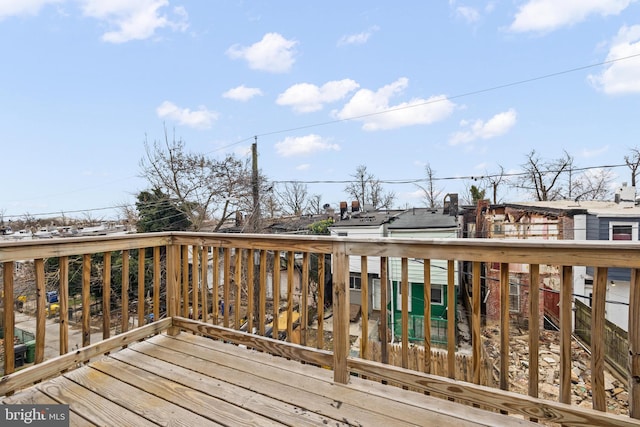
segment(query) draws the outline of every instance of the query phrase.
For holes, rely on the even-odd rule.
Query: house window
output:
[[[509,306],[510,312],[520,312],[520,289],[521,287],[519,283],[510,283],[509,290]]]
[[[349,288],[352,290],[361,290],[361,277],[358,275],[351,274],[349,280]]]
[[[609,225],[609,240],[617,240],[638,241],[638,222],[611,222]]]
[[[441,285],[433,285],[432,283],[431,288],[431,304],[443,305],[443,286]]]

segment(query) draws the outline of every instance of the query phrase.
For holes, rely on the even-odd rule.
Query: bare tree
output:
[[[571,194],[571,177],[569,176],[569,184],[565,185],[561,178],[565,175],[570,174],[573,161],[572,157],[565,151],[562,157],[550,160],[544,160],[539,157],[534,149],[526,157],[526,162],[522,165],[524,172],[515,185],[518,188],[524,189],[532,193],[536,200],[543,201],[557,200],[565,197],[565,193]]]
[[[611,199],[612,191],[611,184],[613,180],[613,172],[608,168],[597,168],[595,169],[590,169],[585,171],[576,178],[573,184],[573,189],[572,198],[576,200],[606,200]]]
[[[215,230],[219,229],[225,221],[238,211],[252,212],[251,169],[249,162],[241,160],[232,155],[228,155],[222,160],[211,159],[203,154],[186,152],[184,140],[176,140],[175,134],[171,140],[165,127],[164,141],[150,144],[145,140],[145,156],[140,160],[141,176],[147,179],[151,188],[159,189],[173,199],[188,218],[196,230],[200,230],[206,220],[215,219]]]
[[[308,202],[308,190],[306,185],[299,182],[289,182],[282,185],[280,185],[276,190],[277,197],[280,202],[281,208],[285,214],[294,215],[301,215]]]
[[[631,186],[636,187],[636,180],[640,166],[640,149],[637,147],[633,147],[635,148],[630,149],[631,153],[625,156],[624,159],[627,165],[631,171]]]
[[[104,219],[104,217],[99,216],[95,216],[95,214],[90,211],[86,211],[82,213],[82,219],[84,224],[89,225],[91,226],[100,224]]]
[[[122,221],[129,225],[133,225],[137,223],[139,219],[138,211],[134,205],[131,205],[126,202],[120,203],[119,209]]]
[[[271,193],[264,198],[263,205],[264,207],[263,212],[270,218],[274,218],[280,214],[280,204],[273,193]]]
[[[487,174],[483,177],[483,181],[485,181],[485,187],[491,191],[492,197],[492,203],[497,204],[499,199],[498,198],[498,189],[500,185],[507,183],[507,179],[505,175],[504,168],[502,165],[498,165],[499,172],[492,174]]]
[[[423,186],[416,184],[423,192],[423,196],[426,206],[433,209],[442,205],[440,201],[442,198],[443,190],[437,187],[436,182],[436,171],[432,169],[432,168],[428,162],[425,167],[426,177],[426,184],[427,185]]]
[[[355,174],[351,175],[355,180],[346,185],[344,191],[352,198],[359,202],[361,206],[368,205],[372,205],[373,209],[387,209],[391,208],[395,197],[395,193],[391,191],[385,191],[380,180],[375,177],[372,173],[368,172],[366,166],[361,165],[357,167]]]
[[[309,199],[307,206],[307,210],[309,214],[316,215],[320,214],[323,212],[322,201],[322,196],[319,194],[313,194]]]

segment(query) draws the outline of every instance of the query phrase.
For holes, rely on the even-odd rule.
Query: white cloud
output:
[[[4,18],[12,16],[31,15],[36,15],[41,9],[43,7],[50,4],[62,3],[67,0],[16,0],[12,1],[0,1],[0,21]]]
[[[314,112],[322,109],[324,104],[337,101],[343,98],[351,92],[359,87],[358,83],[350,79],[345,79],[337,81],[330,81],[319,87],[315,85],[307,83],[296,84],[290,87],[278,96],[276,103],[283,106],[291,106],[295,112],[302,113]]]
[[[326,151],[339,151],[341,147],[337,144],[333,144],[327,139],[321,137],[315,134],[311,134],[300,137],[288,137],[281,141],[276,143],[275,146],[277,152],[280,156],[285,157],[305,155],[309,155],[317,152]]]
[[[186,10],[182,7],[173,8],[174,20],[170,19],[167,15],[160,13],[160,9],[169,5],[168,0],[82,0],[84,15],[104,21],[117,29],[103,34],[102,40],[113,43],[122,43],[134,40],[142,40],[152,37],[158,29],[165,28],[181,31],[185,31],[188,26]]]
[[[630,26],[632,27],[623,26],[618,33],[612,42],[606,61],[615,61],[608,64],[603,72],[597,75],[589,75],[588,79],[595,88],[607,94],[615,94],[640,93],[640,58],[636,56],[640,54],[640,25]],[[624,59],[624,58],[636,55],[634,58]]]
[[[473,23],[479,21],[480,17],[480,14],[478,10],[474,8],[466,6],[457,6],[456,9],[456,15],[462,18],[469,23]]]
[[[309,170],[311,166],[310,164],[307,163],[303,164],[297,165],[295,169],[300,171]]]
[[[562,27],[574,25],[585,20],[591,15],[605,16],[618,14],[637,0],[531,0],[521,6],[510,28],[512,32],[550,32]]]
[[[489,139],[503,135],[509,131],[516,124],[517,113],[513,108],[507,111],[497,114],[487,121],[480,120],[476,120],[472,122],[466,121],[461,121],[461,126],[468,129],[454,133],[449,140],[450,145],[466,144],[478,139]]]
[[[211,127],[213,123],[218,117],[218,113],[206,109],[206,107],[202,106],[196,111],[192,111],[187,108],[180,108],[174,104],[168,101],[164,101],[161,105],[157,107],[156,111],[159,118],[168,119],[178,122],[181,125],[199,129],[207,129]]]
[[[366,89],[360,89],[340,111],[334,111],[333,115],[337,118],[343,120],[353,119],[364,122],[363,129],[369,131],[393,129],[406,126],[425,124],[430,124],[444,119],[452,114],[455,104],[442,95],[434,96],[427,99],[414,98],[409,101],[390,106],[390,99],[394,96],[402,93],[408,86],[408,78],[401,78],[396,81],[381,88],[376,92]]]
[[[254,97],[263,95],[263,92],[258,88],[250,88],[243,85],[230,89],[221,95],[225,98],[231,99],[239,101],[247,101]]]
[[[283,73],[289,71],[293,65],[295,61],[294,57],[295,53],[294,47],[299,43],[294,40],[288,40],[278,33],[268,33],[263,36],[262,40],[247,47],[242,47],[238,45],[231,46],[227,51],[227,55],[233,59],[243,59],[247,61],[250,68],[252,69],[276,73]]]
[[[379,30],[379,26],[372,26],[369,30],[357,34],[347,35],[343,36],[338,42],[337,45],[339,46],[352,45],[356,45],[365,44],[373,34],[375,32]]]

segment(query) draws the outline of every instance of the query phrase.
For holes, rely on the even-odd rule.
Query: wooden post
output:
[[[91,318],[90,311],[90,290],[91,268],[91,254],[83,254],[82,277],[82,346],[85,347],[90,345],[91,324],[90,322]]]
[[[182,278],[181,289],[181,298],[178,302],[182,305],[182,317],[187,318],[189,313],[189,245],[183,245],[181,251]]]
[[[34,363],[38,364],[44,361],[45,340],[46,322],[46,288],[44,266],[44,259],[35,259],[34,261],[37,297],[36,304],[36,342]]]
[[[129,321],[129,269],[129,250],[122,250],[122,277],[121,298],[122,302],[121,307],[122,318],[121,323],[121,333],[124,333],[128,331]]]
[[[363,256],[361,258],[361,319],[362,329],[360,347],[360,358],[366,358],[369,343],[368,340],[369,332],[368,328],[369,294],[368,267],[368,261],[367,257]]]
[[[387,257],[380,257],[380,279],[381,283],[380,287],[381,311],[380,315],[381,323],[380,333],[381,351],[381,359],[382,363],[387,364],[389,363],[389,355],[388,346],[389,342],[388,335],[388,315],[387,308],[388,300],[387,296],[388,288],[387,263]]]
[[[153,252],[153,317],[154,321],[158,321],[160,318],[160,294],[161,272],[161,255],[160,246],[155,246]],[[167,306],[166,295],[165,297],[165,307]]]
[[[267,250],[260,250],[260,274],[259,306],[258,313],[259,311],[258,322],[258,330],[260,335],[265,336],[266,309],[266,298],[267,276]]]
[[[242,280],[242,263],[244,250],[242,249],[236,248],[235,253],[235,273],[234,277],[235,287],[235,295],[234,312],[233,310],[234,318],[234,329],[240,329],[241,300]]]
[[[456,295],[455,270],[455,260],[448,260],[447,263],[447,296],[447,310],[448,314],[447,329],[447,353],[448,375],[450,379],[455,379],[455,363],[456,341],[456,334],[457,326],[456,321],[457,303],[455,295]]]
[[[500,350],[501,354],[500,359],[500,388],[503,390],[509,390],[509,308],[510,310],[509,297],[510,286],[509,279],[509,267],[508,263],[500,263],[500,320]]]
[[[208,259],[209,247],[203,246],[201,249],[201,270],[202,296],[202,321],[207,322],[209,313],[208,304],[209,285],[208,272]]]
[[[199,254],[201,251],[199,246],[195,245],[192,248],[192,309],[191,311],[193,320],[198,320],[199,316],[199,296],[200,290],[199,286],[200,280],[200,273]]]
[[[472,313],[471,317],[472,321],[471,329],[472,335],[472,345],[473,383],[477,384],[481,384],[482,352],[481,317],[481,281],[482,265],[480,262],[474,261],[472,265]],[[538,354],[536,351],[535,357],[537,360]]]
[[[60,322],[59,329],[60,327],[59,351],[60,355],[64,355],[69,351],[68,347],[69,343],[68,338],[68,302],[69,296],[68,292],[69,278],[69,263],[67,255],[59,258],[60,279],[59,280],[59,299],[60,309],[59,318]]]
[[[431,373],[431,326],[431,266],[430,259],[423,259],[423,288],[424,306],[423,310],[424,316],[423,320],[424,334],[424,339],[423,343],[425,356],[424,358],[423,367],[424,372],[428,374]]]
[[[280,303],[279,299],[280,295],[281,275],[280,251],[274,251],[274,260],[273,275],[272,288],[273,310],[273,318],[272,339],[278,339],[279,331],[279,321]]]
[[[13,302],[14,300],[14,262],[3,262],[3,288],[4,306],[3,320],[4,334],[4,374],[7,375],[15,372],[15,362],[14,343],[13,339],[15,331],[14,306]]]
[[[111,295],[111,252],[105,252],[103,258],[103,287],[102,300],[103,322],[103,339],[107,339],[110,337],[111,321],[110,305]],[[66,274],[68,279],[68,260],[65,260],[66,266]],[[61,259],[61,278],[62,276],[62,257]],[[66,282],[65,288],[68,288],[68,283]],[[62,304],[61,309],[62,311]]]
[[[334,266],[333,283],[333,327],[334,349],[333,355],[334,361],[334,381],[338,383],[347,384],[349,381],[349,373],[347,363],[347,359],[349,355],[349,289],[348,285],[349,275],[349,258],[346,252],[346,243],[339,242],[334,244],[333,255]]]
[[[144,326],[145,322],[145,248],[139,248],[138,251],[138,284],[137,282],[138,290],[137,319],[138,327]]]
[[[286,326],[287,330],[287,342],[292,342],[293,328],[293,299],[294,277],[294,267],[295,257],[293,251],[288,251],[287,260],[287,322]]]
[[[562,266],[561,279],[560,306],[560,381],[559,402],[568,404],[571,404],[571,356],[572,308],[572,266]]]
[[[180,281],[179,246],[175,244],[169,244],[166,247],[167,288],[166,295],[167,314],[169,318],[174,318],[178,313],[178,297],[177,293],[179,289]],[[167,330],[167,335],[174,336],[178,335],[180,332],[180,328],[173,326]]]
[[[316,347],[319,349],[323,349],[324,345],[324,327],[325,285],[325,254],[318,254],[318,294],[317,311],[318,321],[317,338]]]
[[[301,299],[300,303],[301,309],[300,326],[301,332],[300,336],[301,340],[300,345],[307,346],[308,318],[308,304],[309,282],[309,271],[310,255],[308,251],[303,254],[301,289]]]
[[[212,323],[217,326],[219,322],[219,282],[219,254],[220,248],[214,246],[212,257],[212,312]]]
[[[247,333],[253,333],[254,323],[254,308],[255,287],[255,252],[253,249],[249,249],[247,257],[247,314]]]
[[[640,419],[640,269],[632,269],[632,273],[630,287],[628,331],[629,343],[629,370],[630,374],[629,381],[629,413],[631,418]]]
[[[606,412],[606,396],[604,379],[605,357],[604,335],[606,299],[606,288],[607,284],[608,268],[604,267],[596,267],[593,284],[591,326],[591,369],[592,391],[592,401],[593,409]]]
[[[530,396],[538,398],[539,366],[539,353],[540,331],[540,316],[539,307],[540,289],[539,264],[530,265],[529,306],[529,383],[528,392]]]
[[[409,339],[408,316],[409,292],[408,269],[408,259],[404,256],[401,260],[401,341],[402,345],[401,354],[401,367],[407,369],[408,367],[408,351]]]
[[[230,265],[231,261],[230,250],[229,248],[224,248],[223,263],[223,326],[227,328],[229,327],[229,316],[230,294]]]

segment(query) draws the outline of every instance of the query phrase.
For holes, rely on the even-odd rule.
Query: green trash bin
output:
[[[35,354],[36,342],[37,341],[33,340],[25,343],[26,347],[27,347],[25,361],[27,363],[33,363],[35,359]]]

